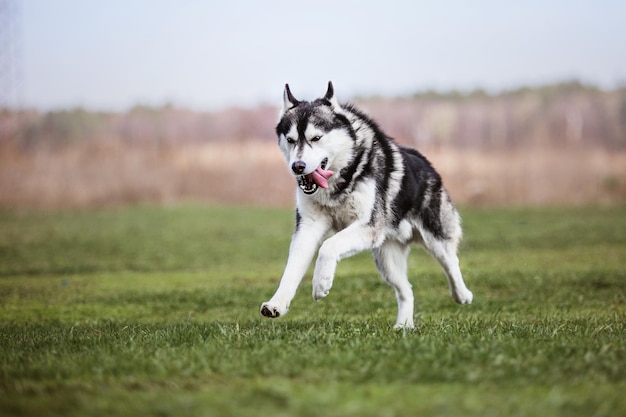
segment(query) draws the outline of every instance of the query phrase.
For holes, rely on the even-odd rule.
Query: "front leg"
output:
[[[353,255],[367,249],[372,249],[377,243],[377,234],[372,226],[354,223],[326,240],[320,248],[314,272],[312,286],[312,296],[316,301],[328,295],[332,286],[337,263],[342,259]]]
[[[272,298],[268,301],[262,304],[260,312],[263,316],[273,318],[285,315],[301,281],[309,266],[317,248],[321,240],[330,228],[329,223],[326,219],[318,219],[314,222],[300,221],[295,230],[290,247],[288,260],[278,288]]]

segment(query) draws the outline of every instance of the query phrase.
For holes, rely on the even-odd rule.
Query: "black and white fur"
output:
[[[285,315],[300,283],[320,244],[312,282],[312,294],[315,301],[327,296],[332,286],[337,263],[342,259],[368,249],[373,251],[375,263],[384,281],[394,289],[399,307],[395,328],[413,328],[414,298],[407,276],[407,259],[410,243],[417,242],[440,263],[447,276],[452,298],[459,304],[470,304],[474,295],[465,285],[459,266],[457,248],[462,236],[459,215],[442,184],[441,178],[425,157],[415,150],[399,146],[389,137],[384,134],[376,123],[353,105],[340,105],[335,97],[333,86],[330,81],[325,96],[310,102],[296,100],[286,84],[282,108],[276,129],[279,146],[297,179],[309,174],[321,165],[334,172],[328,183],[328,188],[305,189],[301,186],[297,188],[296,223],[286,267],[278,288],[270,300],[262,304],[260,311],[263,316],[274,318]]]

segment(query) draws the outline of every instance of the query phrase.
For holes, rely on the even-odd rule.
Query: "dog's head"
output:
[[[299,187],[306,194],[314,194],[320,188],[329,188],[329,180],[332,184],[333,169],[337,170],[341,168],[342,155],[346,155],[353,142],[350,136],[351,127],[349,121],[335,97],[333,85],[329,81],[327,92],[323,97],[310,102],[297,100],[292,94],[288,84],[284,87],[283,106],[279,114],[279,121],[276,128],[279,146],[287,161],[292,174],[297,177]]]

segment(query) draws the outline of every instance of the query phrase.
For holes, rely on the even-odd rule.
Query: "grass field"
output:
[[[0,415],[119,416],[240,416],[416,416],[420,415],[467,416],[626,416],[626,207],[462,210],[466,230],[460,260],[475,303],[458,307],[449,297],[445,278],[435,263],[417,248],[411,254],[409,268],[417,302],[417,330],[410,332],[394,331],[395,297],[378,277],[370,255],[364,254],[341,262],[331,295],[318,303],[310,299],[310,275],[305,280],[287,316],[275,321],[261,318],[257,308],[273,294],[285,262],[294,217],[290,210],[223,207],[178,206],[111,209],[98,211],[30,212],[0,211]]]

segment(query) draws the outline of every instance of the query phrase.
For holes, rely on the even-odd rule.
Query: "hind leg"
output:
[[[394,328],[399,328],[412,329],[414,326],[413,318],[414,300],[412,289],[407,277],[407,259],[409,251],[409,246],[395,241],[386,241],[379,247],[374,249],[373,252],[376,265],[384,281],[394,289],[396,295],[398,307],[398,316]]]
[[[471,304],[473,297],[472,292],[467,288],[463,279],[459,264],[459,260],[457,254],[458,239],[439,239],[429,234],[423,234],[423,243],[426,249],[440,264],[443,268],[448,279],[451,297],[459,304]]]

